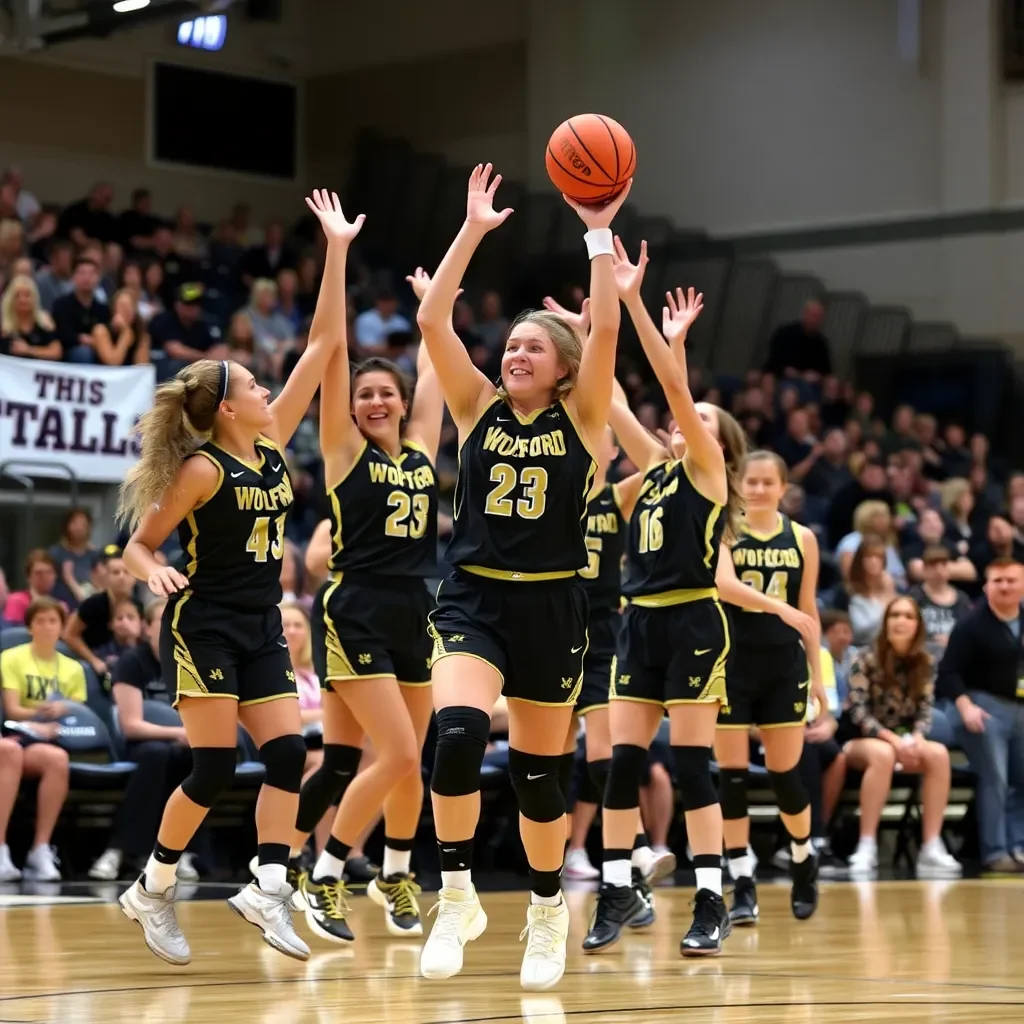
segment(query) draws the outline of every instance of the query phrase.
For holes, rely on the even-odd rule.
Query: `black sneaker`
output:
[[[794,917],[801,921],[811,917],[816,911],[819,898],[818,881],[818,855],[812,852],[808,858],[799,863],[793,862],[791,869],[792,886],[791,891],[791,906]]]
[[[376,876],[367,886],[367,894],[371,900],[386,911],[386,927],[390,934],[399,937],[422,937],[423,931],[420,909],[416,898],[421,892],[421,887],[413,882],[411,875],[399,874],[386,879],[381,875]]]
[[[757,924],[759,913],[756,886],[752,878],[746,877],[740,877],[735,881],[732,906],[729,911],[729,918],[732,925],[739,926],[753,926]]]
[[[305,915],[307,924],[313,932],[329,941],[340,943],[354,942],[354,935],[346,920],[347,908],[346,897],[349,893],[343,882],[329,877],[316,882],[309,876],[302,876],[302,889],[305,906]]]
[[[642,899],[632,887],[621,887],[603,883],[599,889],[596,907],[590,929],[583,943],[583,951],[588,952],[596,952],[614,945],[620,937],[622,928],[649,913],[649,909]]]
[[[731,932],[731,924],[728,911],[722,897],[707,889],[699,889],[692,905],[694,912],[693,924],[680,943],[681,956],[688,957],[717,955],[721,950],[722,944]]]
[[[350,858],[346,862],[344,870],[344,880],[349,883],[368,883],[376,877],[381,869],[370,860],[366,855]]]
[[[639,868],[632,867],[632,888],[645,907],[645,912],[632,920],[628,925],[631,929],[636,930],[648,927],[654,924],[656,919],[654,904],[654,897],[650,887]]]

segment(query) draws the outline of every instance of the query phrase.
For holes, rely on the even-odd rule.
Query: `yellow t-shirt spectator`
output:
[[[83,665],[57,651],[53,660],[39,660],[33,653],[31,642],[0,652],[0,674],[3,689],[18,691],[22,707],[35,707],[49,701],[62,699],[84,704],[88,695]]]

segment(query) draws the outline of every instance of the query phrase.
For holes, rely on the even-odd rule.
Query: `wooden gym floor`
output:
[[[588,891],[567,894],[574,914],[567,973],[552,993],[523,994],[518,983],[526,892],[491,892],[482,897],[491,922],[481,939],[467,947],[465,973],[447,982],[427,982],[418,976],[418,945],[389,938],[378,909],[362,896],[353,899],[352,925],[359,938],[352,947],[332,946],[308,936],[314,954],[306,964],[292,961],[270,949],[218,899],[183,903],[178,915],[194,951],[191,965],[173,969],[147,952],[139,929],[108,902],[41,897],[0,897],[0,1022],[61,1024],[175,1024],[240,1021],[250,1024],[362,1024],[378,1020],[407,1024],[503,1021],[533,1024],[596,1024],[682,1022],[689,1024],[827,1024],[864,1021],[967,1022],[1024,1020],[1024,972],[1021,968],[1021,923],[1024,919],[1024,882],[990,881],[843,883],[826,884],[818,916],[803,924],[790,918],[787,887],[767,884],[760,889],[761,923],[755,930],[735,930],[721,958],[683,961],[678,955],[678,941],[689,916],[690,888],[657,889],[658,924],[647,934],[629,936],[607,954],[587,957],[579,950],[593,898]],[[434,901],[425,893],[424,910]]]

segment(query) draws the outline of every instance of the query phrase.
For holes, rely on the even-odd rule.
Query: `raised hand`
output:
[[[406,276],[405,280],[410,284],[417,299],[422,301],[431,283],[431,276],[423,267],[417,267],[413,275]],[[464,289],[460,288],[456,293],[456,298],[462,294]]]
[[[365,220],[365,215],[359,214],[352,223],[346,220],[337,193],[314,189],[312,198],[306,197],[306,204],[319,220],[326,236],[329,241],[351,242],[359,232]]]
[[[685,293],[682,288],[677,288],[674,296],[671,292],[666,293],[667,306],[663,308],[662,332],[666,339],[671,343],[677,340],[684,340],[690,327],[702,310],[703,306],[703,294],[697,292],[691,287]]]
[[[637,264],[631,264],[621,239],[617,235],[614,240],[615,253],[613,257],[613,270],[619,296],[622,301],[626,302],[639,296],[644,275],[648,261],[647,246],[646,241],[642,241],[639,258]]]
[[[579,337],[585,339],[589,333],[590,323],[590,298],[584,298],[580,313],[571,312],[552,297],[548,296],[543,299],[543,304],[546,309],[557,314],[570,325]]]
[[[597,205],[588,205],[582,204],[568,196],[563,194],[564,200],[573,208],[589,230],[609,227],[618,211],[624,203],[629,194],[632,184],[631,178],[621,192],[613,199],[605,204]]]
[[[490,177],[494,167],[489,163],[485,165],[477,165],[471,174],[469,181],[467,200],[467,222],[478,225],[488,232],[501,225],[513,211],[511,207],[496,212],[493,207],[494,195],[502,179],[501,174],[496,174],[491,181]]]

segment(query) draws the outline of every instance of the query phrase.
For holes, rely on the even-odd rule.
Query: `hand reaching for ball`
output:
[[[626,303],[639,297],[642,283],[648,261],[647,246],[646,241],[642,241],[638,262],[634,265],[630,261],[620,237],[615,236],[614,241],[615,253],[613,257],[613,271],[620,300]]]
[[[572,312],[556,301],[553,297],[548,296],[543,299],[543,304],[546,309],[557,314],[571,326],[579,338],[585,340],[589,332],[590,324],[590,298],[584,298],[581,310],[578,314]]]
[[[467,199],[467,222],[478,225],[488,232],[501,225],[513,211],[511,207],[499,211],[494,210],[493,203],[495,193],[502,179],[501,174],[497,174],[489,181],[494,165],[489,164],[476,166],[470,176]]]
[[[667,306],[663,308],[663,318],[662,333],[670,344],[676,341],[685,341],[688,330],[703,309],[703,295],[691,287],[686,292],[681,288],[677,288],[674,296],[670,291],[666,293]]]

